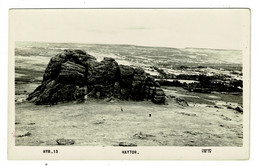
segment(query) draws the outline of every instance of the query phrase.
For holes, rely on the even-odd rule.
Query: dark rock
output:
[[[87,54],[85,51],[81,50],[75,50],[67,49],[69,50],[65,50],[63,54],[65,54],[61,57],[65,57],[66,60],[69,60],[75,62],[75,63],[80,64],[84,66],[87,66],[89,60],[96,60],[96,58],[91,55]]]
[[[96,93],[100,93],[100,96],[97,98],[103,98],[110,97],[113,95],[114,85],[115,83],[118,66],[117,62],[112,58],[104,58],[104,60],[100,62],[100,63],[96,61],[91,61],[93,62],[89,63],[88,68],[87,83],[91,90],[92,92],[92,90]]]
[[[224,117],[223,120],[230,121],[233,119],[227,118],[229,117]]]
[[[58,102],[73,101],[84,97],[86,93],[86,90],[82,87],[72,85],[56,84],[46,89],[37,97],[37,98],[35,102],[37,105],[48,104],[57,104]]]
[[[116,60],[113,58],[108,57],[104,57],[104,60],[102,61],[107,61],[112,62]]]
[[[156,87],[160,87],[160,83],[156,81],[155,84]]]
[[[114,97],[120,99],[122,99],[121,88],[120,84],[118,83],[120,82],[115,82],[114,87]]]
[[[144,74],[146,72],[140,67],[138,67],[133,70],[135,70],[135,74],[140,75]]]
[[[57,139],[56,141],[58,145],[72,145],[76,142],[75,141],[71,139],[67,139],[61,138],[62,139]]]
[[[201,132],[191,131],[184,131],[184,133],[192,135],[194,135],[203,134]]]
[[[144,96],[148,101],[148,99],[152,99],[154,98],[154,94],[157,86],[156,87],[156,82],[155,82],[153,77],[149,76],[148,76],[145,81]]]
[[[152,101],[156,104],[165,104],[165,94],[163,90],[159,88],[157,88],[156,90],[155,88],[153,99],[152,97]]]
[[[43,76],[43,82],[44,82],[50,79],[54,79],[58,76],[60,69],[61,65],[65,60],[64,58],[54,57],[52,57],[47,67]]]
[[[123,65],[119,65],[119,70],[120,82],[120,86],[130,88],[132,85],[132,81],[134,73],[134,69],[132,67]]]
[[[238,106],[234,109],[237,111],[241,113],[243,113],[243,107],[239,106]]]
[[[142,101],[144,98],[144,91],[146,76],[146,74],[142,68],[139,67],[134,69],[134,73],[132,83],[132,89],[131,93],[132,97],[133,100]]]
[[[99,63],[96,58],[88,54],[82,50],[74,50],[68,49],[61,53],[51,58],[51,59],[44,73],[42,84],[39,86],[28,96],[27,100],[33,101],[36,104],[44,104],[49,105],[56,104],[60,102],[71,101],[82,101],[87,97],[91,97],[103,99],[114,97],[120,99],[126,100],[133,99],[131,100],[141,101],[145,99],[151,99],[154,103],[161,104],[165,104],[165,95],[162,89],[159,88],[161,84],[155,82],[154,78],[150,76],[140,67],[135,68],[128,66],[120,65],[112,58],[106,57]]]
[[[36,100],[39,95],[43,92],[47,85],[51,82],[53,82],[53,80],[49,80],[44,82],[42,84],[36,88],[33,92],[28,95],[27,100],[34,101]]]
[[[30,132],[26,132],[26,133],[21,135],[17,135],[17,137],[23,137],[30,136],[32,134]]]
[[[119,145],[120,146],[128,147],[129,146],[136,146],[138,145],[134,143],[120,142]]]
[[[82,50],[74,50],[74,52],[76,52],[78,54],[86,55],[86,52]]]
[[[86,68],[83,66],[70,61],[67,61],[61,65],[61,69],[59,74],[58,75],[57,79],[57,83],[68,84],[84,85],[85,81],[85,74]]]
[[[243,113],[243,107],[237,104],[233,103],[229,103],[229,104],[225,106],[229,109],[232,109],[237,111],[241,113]]]

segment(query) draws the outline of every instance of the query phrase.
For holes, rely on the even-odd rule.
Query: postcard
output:
[[[9,78],[8,133],[8,159],[17,160],[160,160],[244,160],[249,159],[250,89],[250,9],[9,9]]]

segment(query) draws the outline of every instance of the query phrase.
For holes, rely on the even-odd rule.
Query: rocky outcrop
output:
[[[157,104],[165,104],[165,96],[164,91],[160,88],[160,84],[156,81],[140,67],[135,68],[130,66],[120,65],[112,58],[105,57],[100,63],[94,57],[81,50],[63,50],[65,51],[51,58],[43,76],[42,84],[35,89],[35,91],[30,94],[27,99],[28,100],[35,102],[35,104],[56,104],[60,102],[79,100],[83,100],[88,97],[98,98],[103,99],[112,97],[123,100],[132,100],[141,101],[146,99],[152,101]]]

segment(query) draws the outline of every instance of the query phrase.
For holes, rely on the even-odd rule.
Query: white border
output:
[[[168,159],[183,160],[185,159],[190,160],[230,160],[234,159],[239,160],[244,160],[249,158],[249,103],[250,63],[250,10],[246,9],[212,9],[208,10],[200,9],[182,9],[180,14],[183,14],[191,12],[199,12],[203,11],[206,14],[213,12],[219,14],[228,10],[230,10],[240,15],[243,23],[243,27],[241,31],[241,38],[243,57],[243,111],[244,109],[243,118],[243,147],[195,147],[157,146],[141,146],[128,148],[124,147],[95,147],[87,146],[83,147],[79,146],[66,147],[54,146],[55,147],[37,146],[32,147],[26,146],[15,146],[15,138],[11,135],[15,130],[14,121],[15,123],[14,93],[15,89],[14,84],[14,50],[16,38],[15,34],[20,29],[19,24],[15,24],[22,18],[16,19],[18,15],[24,13],[22,12],[33,14],[37,10],[23,10],[10,10],[9,15],[9,86],[8,127],[8,158],[11,159],[55,159],[53,160],[64,159],[68,160],[73,159],[106,159],[111,160],[120,159],[127,160],[125,159],[136,160],[144,159],[147,160],[170,160]],[[119,13],[129,9],[111,9],[107,10],[103,9],[92,9],[91,13],[107,14],[108,11],[117,10]],[[82,10],[72,9],[67,9],[65,13],[75,14],[76,16],[83,13],[90,13],[89,9]],[[60,13],[59,9],[44,9],[40,10],[38,9],[37,13],[45,16],[50,12]],[[58,149],[60,153],[56,154],[47,155],[41,152],[45,149]],[[155,11],[159,14],[162,13],[166,10],[171,14],[173,14],[180,9],[158,9]],[[122,154],[122,150],[137,150],[139,154],[137,155],[130,155]],[[211,148],[213,153],[207,154],[200,152],[204,148]],[[145,9],[131,9],[130,12],[137,12]],[[149,12],[155,12],[152,8]],[[27,20],[26,16],[22,19]],[[28,24],[31,24],[30,19]]]
[[[2,114],[0,117],[0,130],[1,134],[0,141],[1,152],[0,150],[1,165],[22,165],[44,165],[46,162],[50,165],[84,165],[88,164],[107,165],[130,165],[170,165],[174,164],[183,165],[225,165],[256,165],[259,161],[259,157],[260,152],[259,145],[259,112],[257,106],[258,99],[257,95],[259,91],[259,78],[258,74],[259,66],[259,47],[260,39],[259,31],[260,27],[259,22],[259,8],[258,1],[233,1],[229,0],[221,1],[217,0],[203,1],[173,1],[168,0],[160,3],[157,1],[135,1],[128,2],[112,1],[107,2],[105,1],[95,1],[95,3],[86,1],[75,1],[72,3],[68,1],[56,1],[52,0],[51,2],[46,1],[39,1],[27,0],[21,1],[18,0],[14,1],[8,1],[8,3],[1,3],[1,19],[3,23],[0,27],[1,28],[0,35],[1,47],[0,52],[2,56],[0,63],[0,70],[2,78],[0,82],[0,93],[1,91],[0,103]],[[172,162],[168,161],[160,162],[148,161],[144,162],[136,161],[127,162],[123,161],[104,161],[100,162],[94,161],[83,162],[79,161],[64,162],[44,161],[36,161],[32,162],[24,161],[17,161],[13,162],[7,161],[6,150],[7,138],[6,134],[7,130],[7,67],[7,29],[8,18],[7,18],[8,8],[13,8],[16,7],[36,7],[40,8],[75,7],[249,7],[252,11],[252,29],[251,62],[252,69],[251,82],[252,91],[251,106],[251,159],[248,161],[206,161],[208,162],[200,161],[195,162],[181,161],[176,161]]]

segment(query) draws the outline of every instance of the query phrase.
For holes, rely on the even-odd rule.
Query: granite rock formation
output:
[[[154,78],[145,72],[142,68],[120,65],[113,58],[105,57],[100,63],[94,57],[81,50],[63,50],[65,51],[51,58],[43,76],[42,84],[35,89],[28,97],[27,100],[32,101],[36,104],[56,104],[60,102],[83,100],[88,97],[103,99],[112,97],[123,100],[136,100],[134,101],[150,100],[157,104],[165,104],[165,95],[158,82],[155,82]]]

